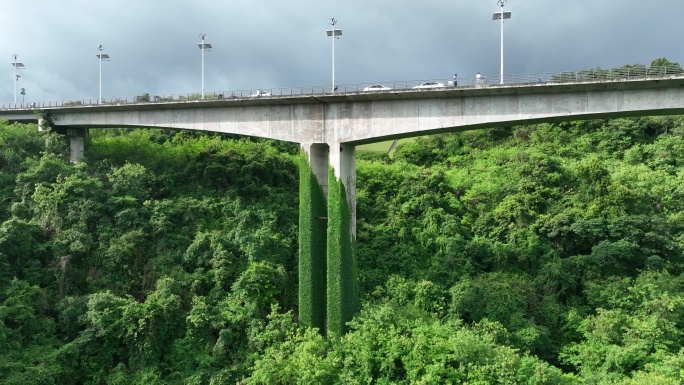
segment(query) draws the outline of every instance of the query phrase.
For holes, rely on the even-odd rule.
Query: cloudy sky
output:
[[[472,77],[477,72],[495,78],[500,72],[500,24],[492,20],[492,13],[500,10],[496,0],[99,0],[5,0],[0,13],[0,55],[7,63],[0,66],[0,102],[12,102],[14,97],[13,53],[25,66],[17,87],[26,89],[26,101],[97,98],[99,69],[97,45],[103,44],[112,61],[102,63],[103,97],[131,96],[144,93],[157,94],[191,93],[201,91],[201,52],[198,48],[199,34],[203,31],[215,49],[205,53],[205,88],[207,92],[331,84],[331,39],[325,34],[330,18],[335,17],[344,34],[335,44],[336,84],[349,84],[410,80],[446,79],[457,73],[462,77]],[[684,63],[684,1],[680,0],[507,0],[505,10],[513,13],[504,26],[505,74],[522,74],[616,67],[626,64],[649,64],[654,58],[665,57],[674,62]]]

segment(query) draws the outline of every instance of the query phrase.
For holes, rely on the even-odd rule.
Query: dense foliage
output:
[[[328,172],[328,217],[327,240],[327,320],[327,334],[341,336],[348,331],[347,324],[353,317],[357,310],[357,303],[358,291],[356,269],[357,264],[354,246],[350,232],[351,220],[349,206],[347,202],[347,194],[343,182],[336,177],[331,167]]]
[[[326,284],[327,278],[327,257],[326,253],[327,237],[327,206],[325,194],[310,166],[306,155],[302,154],[299,161],[300,170],[299,201],[299,266],[298,282],[299,296],[299,321],[303,325],[325,331],[325,327],[327,308],[326,304],[327,290]]]
[[[393,157],[362,153],[357,163],[357,259],[361,308],[343,336],[327,337],[298,323],[298,253],[299,151],[296,145],[180,131],[148,130],[92,130],[86,142],[86,161],[73,165],[67,162],[64,138],[29,125],[0,124],[0,384],[258,384],[265,383],[674,384],[684,380],[684,117],[650,117],[510,127],[420,138],[400,144]]]

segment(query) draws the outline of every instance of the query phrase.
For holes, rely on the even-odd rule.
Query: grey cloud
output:
[[[34,0],[4,4],[0,20],[0,33],[7,37],[0,42],[0,58],[5,57],[7,63],[0,66],[0,100],[12,102],[14,81],[10,55],[17,53],[26,65],[19,84],[27,90],[27,100],[54,100],[97,97],[98,81],[97,44],[103,44],[113,59],[103,64],[103,94],[107,96],[130,96],[142,93],[187,93],[200,91],[200,52],[197,47],[200,32],[205,32],[215,48],[205,56],[205,89],[214,91],[329,84],[331,80],[331,41],[325,34],[330,17],[336,17],[343,32],[335,47],[336,82],[340,84],[419,79],[448,78],[456,72],[462,77],[472,76],[478,71],[488,76],[499,75],[500,26],[490,17],[498,8],[496,1],[444,0],[303,0],[157,1],[110,0],[94,1],[64,0]],[[568,2],[553,2],[546,0],[509,0],[505,9],[514,13],[504,28],[505,70],[507,74],[553,72],[640,63],[645,65],[659,56],[682,62],[680,38],[683,27],[673,15],[684,13],[684,2],[672,0],[616,2],[612,0],[579,0]]]

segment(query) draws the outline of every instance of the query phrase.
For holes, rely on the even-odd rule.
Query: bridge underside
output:
[[[318,97],[275,99],[268,105],[265,100],[238,102],[234,101],[170,105],[88,106],[48,110],[55,126],[88,128],[127,127],[150,127],[209,131],[274,139],[298,143],[338,143],[361,144],[445,132],[534,123],[669,114],[684,114],[684,77],[674,79],[595,83],[522,85],[468,89],[451,89],[419,92],[407,91],[373,94],[363,93]]]

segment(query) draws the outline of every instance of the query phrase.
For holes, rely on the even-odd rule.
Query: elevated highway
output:
[[[419,90],[408,89],[377,92],[354,92],[248,98],[227,98],[185,101],[145,102],[118,104],[43,107],[56,127],[86,128],[151,127],[221,132],[301,143],[347,143],[353,145],[443,132],[499,126],[585,119],[684,113],[684,75],[671,75],[666,77],[593,81],[528,83]],[[39,116],[32,113],[31,108],[0,110],[0,118],[25,122],[38,120]]]

